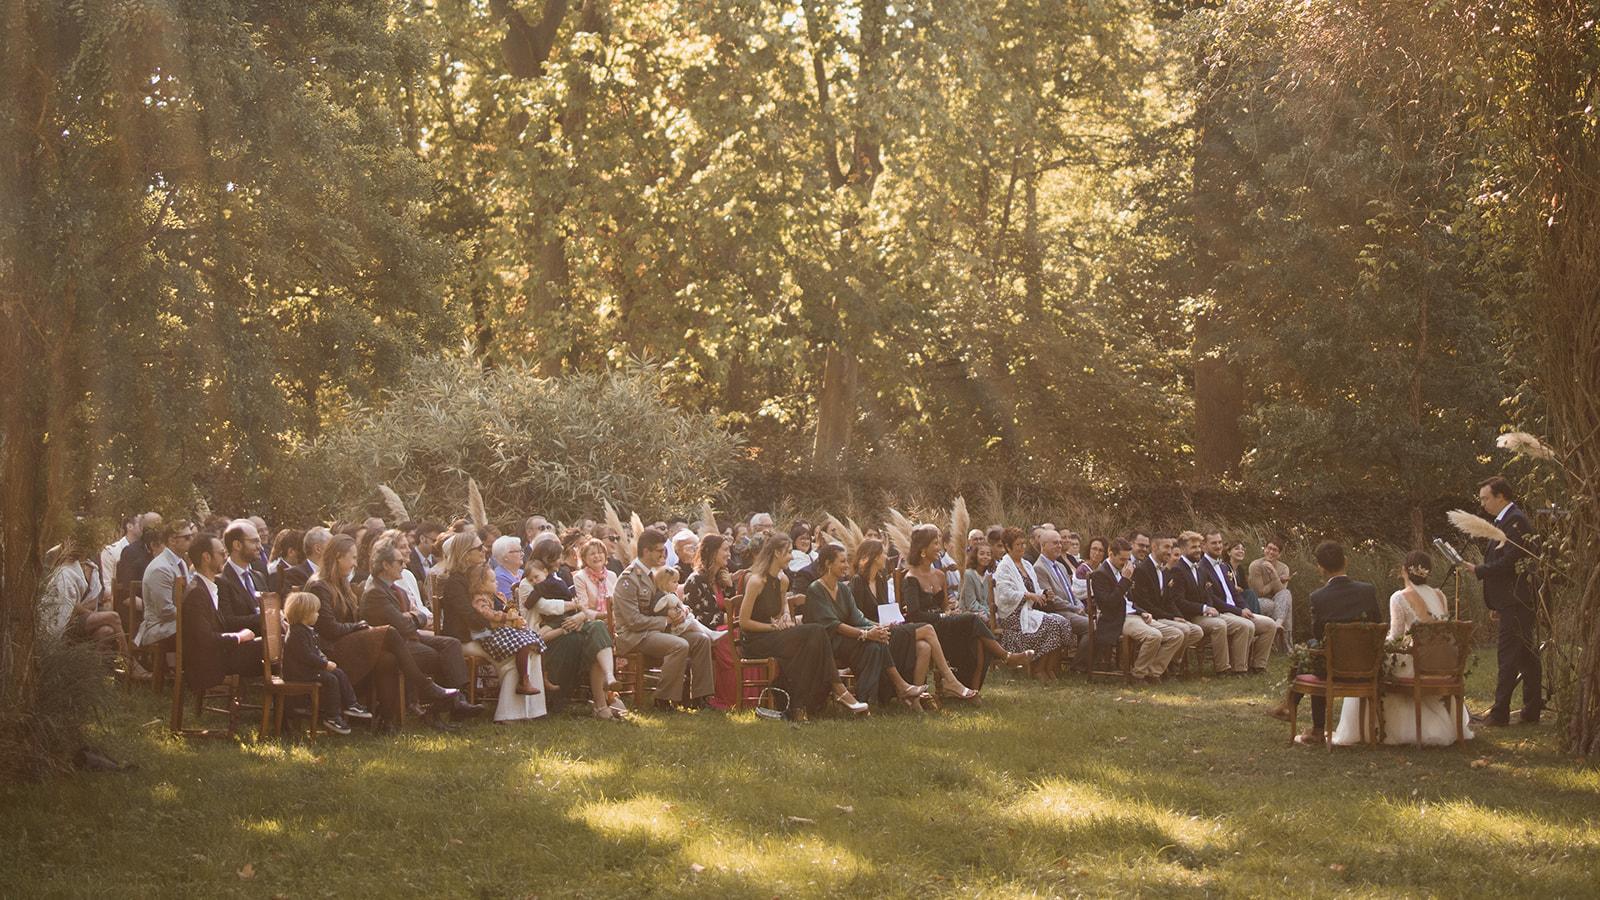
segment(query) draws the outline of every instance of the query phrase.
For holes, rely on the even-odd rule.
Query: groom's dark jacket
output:
[[[1327,584],[1310,595],[1313,637],[1320,642],[1324,637],[1326,625],[1330,623],[1369,622],[1380,622],[1382,618],[1374,586],[1369,583],[1352,580],[1347,576],[1341,575],[1329,580]]]

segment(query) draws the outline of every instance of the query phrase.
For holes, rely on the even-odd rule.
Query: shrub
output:
[[[33,700],[21,715],[4,717],[7,725],[0,733],[0,784],[12,778],[32,780],[70,770],[75,753],[84,746],[84,730],[103,713],[111,696],[104,658],[90,645],[40,637],[34,647],[35,682]]]
[[[491,520],[510,522],[537,511],[553,518],[595,514],[603,499],[646,516],[694,510],[702,501],[720,499],[738,450],[738,442],[708,415],[677,409],[666,399],[658,369],[638,363],[623,370],[545,378],[525,366],[483,370],[465,359],[445,357],[420,364],[375,407],[351,405],[322,439],[301,454],[299,497],[281,507],[345,515],[382,511],[375,486],[386,482],[406,500],[410,513],[448,518],[464,511],[467,478],[478,480]]]

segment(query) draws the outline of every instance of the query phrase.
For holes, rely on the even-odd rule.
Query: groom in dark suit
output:
[[[1483,564],[1472,567],[1472,573],[1481,580],[1485,604],[1498,621],[1498,675],[1494,704],[1481,724],[1498,726],[1510,724],[1510,702],[1519,678],[1523,685],[1523,707],[1519,721],[1531,724],[1538,723],[1543,706],[1542,671],[1537,642],[1537,583],[1534,558],[1537,554],[1537,536],[1528,517],[1515,502],[1510,483],[1498,475],[1483,482],[1478,491],[1481,506],[1508,538],[1504,544],[1485,546]]]
[[[1328,623],[1368,622],[1382,622],[1382,616],[1373,584],[1350,579],[1346,573],[1347,563],[1342,545],[1331,541],[1324,541],[1315,548],[1314,555],[1318,566],[1327,580],[1325,585],[1310,595],[1313,638],[1320,643],[1324,638]],[[1323,741],[1327,711],[1325,697],[1312,695],[1312,729],[1295,737],[1296,744],[1315,744]],[[1273,717],[1288,721],[1301,696],[1291,691],[1283,704],[1268,712]],[[1302,672],[1293,674],[1318,674]]]

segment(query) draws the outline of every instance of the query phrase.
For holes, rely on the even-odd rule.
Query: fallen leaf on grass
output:
[[[849,805],[835,805],[835,808],[844,813],[849,814],[853,814],[854,810],[853,806]]]
[[[1470,763],[1470,767],[1476,769],[1485,768],[1490,765],[1490,760],[1486,758],[1481,758],[1474,760]]]
[[[1343,864],[1337,863],[1333,863],[1328,866],[1329,870],[1338,873],[1343,873],[1347,867]]]
[[[237,871],[238,877],[242,880],[249,880],[255,878],[255,872],[253,864],[247,863]]]
[[[691,873],[697,875],[705,871],[705,866],[697,863],[692,863],[689,867]]]
[[[809,818],[791,815],[784,818],[788,822],[798,824],[815,824],[816,820]]]
[[[463,845],[463,840],[455,838],[449,838],[449,844],[458,846]]]

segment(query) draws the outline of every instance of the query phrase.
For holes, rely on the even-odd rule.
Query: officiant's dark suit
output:
[[[1309,600],[1311,608],[1313,638],[1319,642],[1324,640],[1326,626],[1331,623],[1382,622],[1382,617],[1375,588],[1371,583],[1354,580],[1344,574],[1333,577],[1321,588],[1311,594]],[[1326,699],[1319,695],[1312,695],[1312,717],[1314,730],[1321,732],[1326,721]],[[1293,703],[1298,703],[1300,695],[1294,694]]]
[[[1536,637],[1538,583],[1531,563],[1520,565],[1531,558],[1537,539],[1530,520],[1517,504],[1511,502],[1497,518],[1496,523],[1507,535],[1508,541],[1502,545],[1487,543],[1484,548],[1484,563],[1474,567],[1474,574],[1481,580],[1485,605],[1499,616],[1498,649],[1498,676],[1494,703],[1488,715],[1490,722],[1509,721],[1511,699],[1518,679],[1523,683],[1523,720],[1537,721],[1542,707],[1542,669]]]

